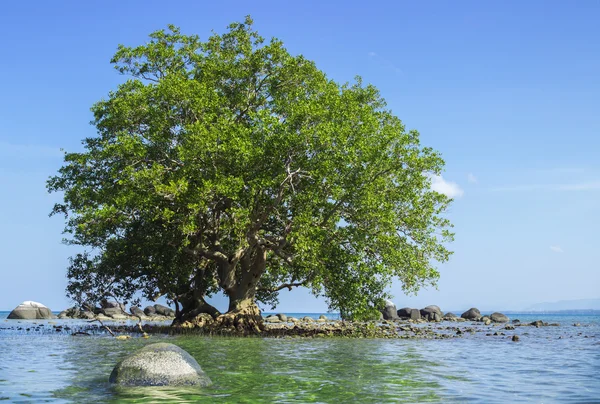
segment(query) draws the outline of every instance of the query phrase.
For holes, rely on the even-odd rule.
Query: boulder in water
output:
[[[420,310],[421,317],[429,321],[441,321],[441,319],[443,315],[439,307],[434,305],[430,305]]]
[[[381,311],[384,320],[395,320],[399,319],[397,312],[396,306],[390,300],[386,300],[385,302],[385,306]]]
[[[469,320],[478,320],[481,318],[481,314],[479,310],[476,308],[470,308],[470,309],[461,314],[461,318],[463,318]]]
[[[497,312],[495,312],[490,315],[490,319],[494,322],[499,323],[505,323],[509,321],[509,318],[505,315],[501,313]]]
[[[51,310],[42,304],[37,302],[31,301],[25,301],[18,306],[10,312],[7,318],[10,319],[19,319],[30,320],[37,319],[52,319],[52,314]]]
[[[402,308],[397,311],[397,314],[399,318],[404,318],[402,319],[410,318],[411,316],[411,314],[412,308],[406,307],[404,308]]]
[[[458,317],[457,315],[451,312],[447,312],[449,313],[444,314],[443,318],[444,320],[455,321]]]
[[[130,309],[131,314],[138,317],[144,317],[145,315],[144,311],[140,308],[136,306],[131,306]]]
[[[152,306],[148,306],[142,311],[148,316],[152,316],[156,314],[156,309]]]
[[[174,317],[175,315],[175,311],[170,308],[159,304],[155,304],[154,307],[156,311],[156,313],[167,317]]]
[[[413,320],[421,320],[421,316],[420,311],[419,309],[411,309],[410,319]]]
[[[169,343],[155,343],[147,346],[127,357],[117,364],[110,375],[109,382],[124,386],[208,386],[212,383],[208,376],[203,372],[199,364],[189,353],[177,346]]]

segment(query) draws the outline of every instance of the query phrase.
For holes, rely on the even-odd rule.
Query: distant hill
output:
[[[527,308],[526,311],[552,311],[575,310],[600,310],[600,299],[581,299],[579,300],[566,300],[554,302],[548,302],[535,304]]]

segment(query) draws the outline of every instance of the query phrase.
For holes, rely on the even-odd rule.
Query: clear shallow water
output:
[[[48,322],[36,321],[45,330],[36,332],[5,328],[35,326],[32,321],[0,321],[0,356],[0,399],[12,402],[294,402],[585,402],[600,402],[600,317],[587,316],[511,315],[524,322],[538,319],[561,323],[560,327],[520,327],[504,336],[484,336],[487,330],[493,332],[501,328],[479,326],[486,331],[450,340],[302,339],[216,338],[182,336],[172,337],[153,336],[147,340],[136,338],[120,341],[104,336],[74,337],[65,332],[56,332]],[[119,389],[108,384],[108,377],[114,365],[125,355],[147,344],[161,341],[175,343],[192,354],[215,383],[208,389],[184,388],[173,389],[157,388]],[[513,333],[521,336],[520,343],[512,343],[509,338]],[[75,321],[52,321],[75,326]],[[580,323],[582,327],[573,327],[572,323]]]

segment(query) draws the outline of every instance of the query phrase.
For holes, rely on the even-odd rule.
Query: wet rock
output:
[[[520,339],[518,335],[513,335],[512,337],[512,341],[514,342],[518,342]]]
[[[144,309],[144,313],[148,316],[152,316],[156,314],[156,309],[152,306],[148,306]]]
[[[476,308],[470,308],[470,309],[461,314],[461,318],[463,318],[467,320],[478,320],[481,318],[481,314],[479,310]]]
[[[210,379],[202,370],[200,366],[194,358],[178,346],[166,342],[148,345],[124,359],[116,365],[110,376],[109,382],[124,386],[184,386],[188,385],[201,386],[208,386],[212,384]]]
[[[486,325],[490,325],[492,322],[490,318],[486,318],[484,321],[485,326]]]
[[[175,315],[175,311],[168,307],[159,304],[155,304],[154,307],[156,311],[157,314],[162,315],[168,317],[174,317]]]
[[[514,324],[520,324],[520,320],[518,319],[513,319],[512,322]]]
[[[490,319],[494,322],[499,323],[505,323],[509,321],[509,318],[505,315],[501,313],[497,312],[495,312],[490,315]]]
[[[530,323],[531,327],[532,326],[540,327],[544,325],[543,321],[539,320],[537,320],[535,321]]]
[[[25,301],[10,312],[7,318],[8,319],[30,320],[35,319],[52,319],[52,314],[51,310],[42,304],[37,302],[31,301]]]
[[[386,299],[384,308],[381,311],[384,320],[395,320],[399,319],[398,315],[397,314],[397,309],[393,302],[389,301],[391,300],[387,300]]]
[[[515,330],[515,326],[511,325],[507,325],[503,328],[506,330]]]

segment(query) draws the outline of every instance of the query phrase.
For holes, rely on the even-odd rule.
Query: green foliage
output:
[[[358,80],[352,84],[337,84],[302,56],[291,56],[277,38],[267,43],[253,29],[249,16],[244,23],[233,23],[224,35],[213,34],[205,43],[196,36],[182,35],[177,27],[152,33],[147,44],[132,48],[120,45],[112,61],[117,71],[132,77],[92,107],[97,136],[83,140],[84,152],[65,154],[65,165],[48,182],[48,191],[64,191],[64,203],[56,205],[52,213],[65,213],[70,242],[90,248],[88,253],[74,257],[69,268],[69,295],[83,301],[111,292],[126,300],[139,290],[149,299],[163,294],[172,299],[193,290],[206,297],[222,289],[230,293],[250,271],[247,262],[259,262],[260,252],[266,253],[266,266],[251,273],[258,282],[250,292],[263,302],[276,303],[278,290],[302,284],[328,299],[330,306],[358,318],[371,316],[394,276],[400,279],[406,292],[413,292],[439,278],[434,263],[446,261],[451,253],[443,245],[453,237],[443,213],[451,200],[430,190],[430,174],[440,174],[444,162],[436,151],[420,145],[418,131],[407,131],[399,119],[386,109],[377,89]]]

